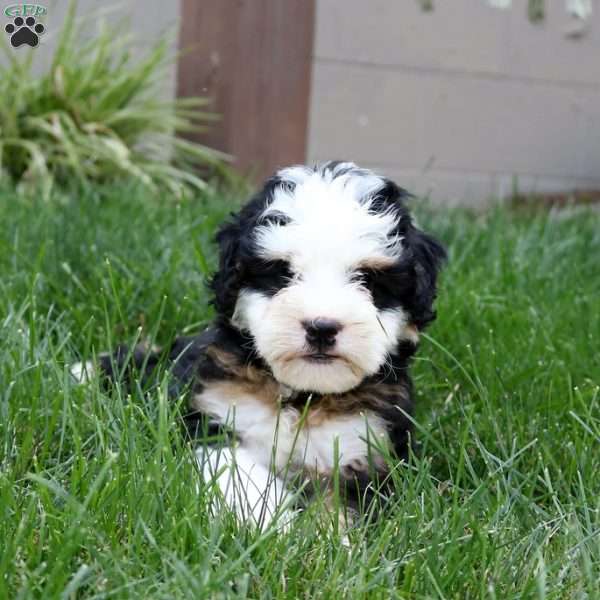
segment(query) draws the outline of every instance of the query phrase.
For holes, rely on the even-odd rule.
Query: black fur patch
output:
[[[243,285],[247,285],[251,279],[252,270],[256,271],[255,265],[259,259],[256,254],[255,242],[253,233],[259,222],[263,213],[273,200],[275,189],[286,186],[279,177],[273,177],[266,182],[261,191],[254,196],[237,214],[232,214],[230,219],[218,231],[216,238],[220,254],[219,267],[211,281],[210,286],[214,295],[213,304],[220,315],[227,318],[232,316],[237,298]],[[276,219],[278,214],[274,213],[271,218]]]
[[[398,223],[390,235],[394,237],[402,238],[402,252],[396,264],[381,271],[370,270],[357,275],[364,279],[366,287],[371,291],[375,305],[381,309],[402,307],[410,316],[413,324],[422,329],[435,318],[433,303],[436,297],[437,279],[439,271],[446,258],[446,253],[442,245],[432,237],[415,227],[404,202],[410,195],[390,180],[386,180],[385,186],[377,195],[372,204],[372,210],[379,212],[394,211],[398,216]]]
[[[273,260],[269,261],[261,259],[257,259],[248,264],[241,280],[241,285],[246,288],[263,292],[269,295],[273,295],[283,288],[293,279],[294,275],[288,262],[281,260]]]

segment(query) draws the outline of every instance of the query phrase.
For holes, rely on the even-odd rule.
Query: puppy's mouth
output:
[[[324,364],[330,363],[340,358],[338,355],[331,354],[327,353],[315,352],[313,353],[309,353],[302,356],[304,360],[311,363]]]

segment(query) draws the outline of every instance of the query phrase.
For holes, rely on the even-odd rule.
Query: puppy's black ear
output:
[[[281,181],[275,177],[268,180],[260,191],[236,214],[231,214],[231,219],[223,224],[217,233],[216,239],[219,249],[219,267],[212,279],[210,285],[214,295],[213,304],[220,315],[229,319],[233,314],[239,293],[244,281],[246,266],[249,262],[255,260],[253,243],[253,233],[263,212],[272,200],[274,190],[281,185]]]
[[[447,256],[444,248],[439,241],[414,226],[405,203],[412,195],[387,178],[384,187],[379,191],[372,205],[374,209],[381,212],[392,209],[397,213],[400,218],[398,228],[396,232],[403,240],[403,244],[407,252],[405,256],[401,258],[402,268],[405,274],[399,281],[398,292],[404,306],[409,311],[411,322],[421,330],[430,322],[434,320],[436,315],[433,306],[436,295],[438,273]]]
[[[397,212],[399,216],[408,217],[408,211],[404,202],[413,196],[408,191],[400,187],[390,179],[384,179],[384,185],[377,193],[371,203],[371,210],[375,212],[384,212],[387,210],[392,209]]]
[[[241,283],[241,266],[239,258],[242,229],[240,225],[240,221],[237,216],[233,221],[225,223],[217,232],[216,239],[219,249],[219,268],[209,283],[214,295],[213,304],[219,314],[230,318],[234,310]]]
[[[433,308],[433,304],[436,297],[438,273],[447,256],[446,252],[441,243],[431,236],[411,225],[403,241],[410,250],[413,261],[414,289],[409,308],[413,323],[421,330],[429,323],[435,319],[436,314]]]

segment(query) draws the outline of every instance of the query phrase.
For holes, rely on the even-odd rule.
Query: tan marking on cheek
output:
[[[359,381],[364,377],[365,373],[365,372],[360,366],[349,360],[344,359],[349,368],[352,373]]]
[[[409,340],[415,344],[418,344],[420,338],[418,329],[414,324],[410,324],[405,327],[404,333],[404,337]]]
[[[295,360],[300,359],[303,353],[301,349],[300,351],[286,351],[275,357],[275,358],[283,363],[289,363]]]

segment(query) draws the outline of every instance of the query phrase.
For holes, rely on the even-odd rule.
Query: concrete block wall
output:
[[[496,10],[480,0],[437,1],[435,12],[423,13],[415,0],[317,0],[317,11],[307,159],[349,158],[396,178],[400,184],[435,200],[453,203],[479,203],[491,197],[509,196],[515,183],[521,192],[600,188],[600,10],[580,28],[567,14],[562,0],[547,0],[548,13],[545,22],[533,25],[526,18],[526,0],[516,0],[510,10]]]
[[[547,0],[548,15],[543,24],[531,24],[526,17],[526,0],[514,0],[511,10],[494,9],[481,0],[437,0],[435,12],[422,13],[417,0],[316,0],[316,11],[307,161],[348,158],[392,176],[405,187],[443,202],[479,203],[491,197],[509,196],[516,182],[520,191],[556,191],[593,188],[600,189],[600,5],[578,36],[573,34],[573,20],[566,14],[563,0]],[[128,19],[140,49],[152,45],[163,31],[172,30],[174,51],[179,20],[182,16],[180,0],[170,2],[125,0],[108,20]],[[68,4],[67,0],[48,1],[47,30],[33,56],[40,69],[49,61]],[[90,15],[108,7],[94,0],[79,0],[79,14]],[[166,77],[161,91],[167,99],[175,94],[175,67]]]

